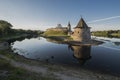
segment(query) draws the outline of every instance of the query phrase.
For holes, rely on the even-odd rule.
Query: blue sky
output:
[[[37,29],[44,30],[51,27],[55,27],[58,23],[60,23],[64,26],[66,26],[69,20],[71,23],[72,27],[76,27],[75,26],[78,22],[81,16],[83,17],[90,27],[92,27],[92,30],[101,30],[116,29],[120,29],[120,17],[118,18],[111,19],[106,21],[102,21],[91,23],[89,23],[90,21],[102,19],[116,16],[120,16],[120,0],[0,0],[0,19],[8,21],[12,24],[13,24],[14,28],[31,29]]]

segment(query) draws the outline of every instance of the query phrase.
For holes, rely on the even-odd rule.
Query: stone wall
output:
[[[74,41],[87,42],[91,40],[91,37],[90,28],[75,28],[73,34],[70,36],[72,37]]]

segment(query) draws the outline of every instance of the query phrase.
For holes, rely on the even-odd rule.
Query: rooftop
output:
[[[75,28],[88,28],[87,24],[86,23],[83,19],[82,17]]]

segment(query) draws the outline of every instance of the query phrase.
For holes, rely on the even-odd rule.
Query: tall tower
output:
[[[67,27],[68,31],[68,35],[71,35],[71,31],[72,33],[71,29],[71,25],[69,21]]]
[[[90,27],[88,27],[88,26],[83,19],[84,18],[81,18],[77,25],[74,29],[74,31],[72,35],[70,36],[72,37],[74,41],[85,42],[89,42],[91,39]]]

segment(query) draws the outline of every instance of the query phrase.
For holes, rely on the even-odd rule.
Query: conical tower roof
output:
[[[88,28],[87,24],[86,23],[83,19],[82,17],[75,28]]]

